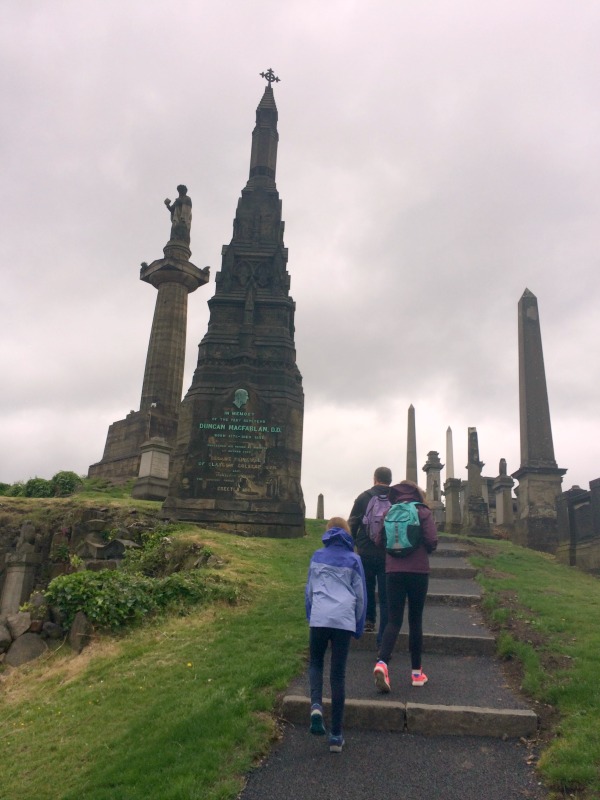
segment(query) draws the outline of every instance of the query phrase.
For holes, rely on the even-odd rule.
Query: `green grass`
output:
[[[158,619],[119,638],[100,638],[78,657],[65,653],[66,647],[51,656],[46,663],[27,666],[5,678],[0,739],[0,797],[18,796],[21,800],[141,800],[216,799],[235,798],[243,785],[243,776],[259,756],[267,751],[278,730],[272,713],[278,695],[303,668],[307,644],[303,589],[310,555],[318,545],[323,524],[307,522],[308,536],[299,540],[249,539],[189,528],[185,536],[194,536],[227,562],[222,572],[241,583],[246,600],[236,607],[217,605],[194,611],[187,616]]]
[[[581,797],[598,798],[600,794],[600,584],[596,578],[556,562],[553,557],[503,542],[486,543],[482,547],[482,554],[471,560],[484,571],[480,578],[486,592],[484,603],[490,618],[506,629],[499,637],[498,646],[500,656],[519,659],[523,666],[523,690],[536,700],[554,706],[560,714],[560,723],[539,761],[539,770],[546,783],[562,797],[565,792],[579,792]]]

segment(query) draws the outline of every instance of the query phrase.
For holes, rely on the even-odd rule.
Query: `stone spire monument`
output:
[[[416,443],[416,433],[415,410],[411,403],[408,410],[407,435],[406,477],[406,479],[418,484],[417,452]]]
[[[426,475],[426,497],[427,503],[432,512],[437,525],[440,526],[444,523],[444,506],[441,500],[442,491],[441,482],[441,471],[444,466],[441,462],[437,451],[429,451],[426,464],[422,468]]]
[[[516,543],[547,552],[555,552],[558,543],[556,499],[561,492],[562,477],[567,469],[558,468],[555,461],[537,299],[527,288],[518,303],[519,389],[521,466],[511,476],[520,482],[516,490],[518,505],[514,537]]]
[[[268,83],[256,112],[256,124],[252,136],[249,178],[239,200],[230,244],[223,247],[221,271],[216,275],[216,292],[209,301],[210,315],[208,329],[199,346],[198,362],[191,386],[181,405],[176,449],[173,459],[169,489],[161,512],[163,517],[190,520],[226,530],[263,536],[288,537],[303,535],[305,510],[300,482],[304,399],[301,375],[297,367],[294,339],[295,304],[289,294],[290,278],[286,268],[288,254],[283,242],[284,224],[281,218],[281,203],[275,182],[278,139],[278,115],[271,83],[278,81],[271,69],[262,74]]]
[[[170,239],[163,249],[164,257],[154,261],[149,265],[143,261],[139,279],[151,285],[158,291],[147,355],[139,411],[133,411],[124,419],[110,424],[102,460],[90,466],[88,477],[105,477],[119,481],[138,476],[142,445],[151,440],[159,441],[168,449],[174,445],[182,393],[187,323],[187,295],[209,281],[209,268],[200,269],[191,263],[190,234],[192,201],[187,194],[187,187],[181,184],[177,188],[179,197],[175,201],[165,200],[172,221]]]

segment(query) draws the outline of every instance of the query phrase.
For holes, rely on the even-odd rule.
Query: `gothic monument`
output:
[[[286,268],[288,254],[283,242],[284,224],[281,218],[281,203],[275,182],[278,139],[277,125],[278,115],[271,83],[278,80],[270,69],[262,75],[268,82],[256,112],[256,124],[252,136],[249,178],[238,203],[230,245],[223,247],[221,271],[216,275],[216,294],[209,300],[210,316],[207,333],[200,343],[198,361],[190,389],[181,404],[176,448],[173,456],[168,494],[161,511],[162,517],[194,521],[211,527],[263,536],[290,537],[303,535],[305,510],[300,482],[304,399],[301,375],[297,367],[294,339],[295,304],[289,294],[290,278]]]

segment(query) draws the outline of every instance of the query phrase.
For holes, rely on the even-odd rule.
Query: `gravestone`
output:
[[[283,242],[284,224],[281,218],[281,204],[275,181],[278,136],[277,113],[271,82],[275,80],[271,70],[266,75],[268,83],[256,112],[256,125],[253,131],[249,178],[237,206],[230,245],[223,247],[221,271],[217,274],[215,296],[209,300],[210,316],[207,332],[200,344],[197,367],[190,388],[181,405],[176,449],[173,455],[168,495],[161,510],[162,517],[194,521],[215,528],[253,535],[280,537],[303,536],[305,509],[300,482],[304,401],[301,376],[296,363],[294,336],[295,303],[289,295],[290,277],[286,270],[288,254]]]

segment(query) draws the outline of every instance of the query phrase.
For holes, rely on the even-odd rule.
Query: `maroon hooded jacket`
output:
[[[436,525],[431,510],[425,505],[418,505],[417,509],[422,531],[422,541],[419,547],[411,554],[403,558],[392,556],[386,553],[386,562],[385,569],[386,573],[406,572],[423,573],[430,573],[430,568],[428,554],[436,550],[438,541]],[[391,503],[416,501],[421,503],[425,500],[422,492],[417,485],[409,481],[403,481],[390,487],[389,498]],[[382,532],[379,544],[383,545],[383,539],[384,533]]]

